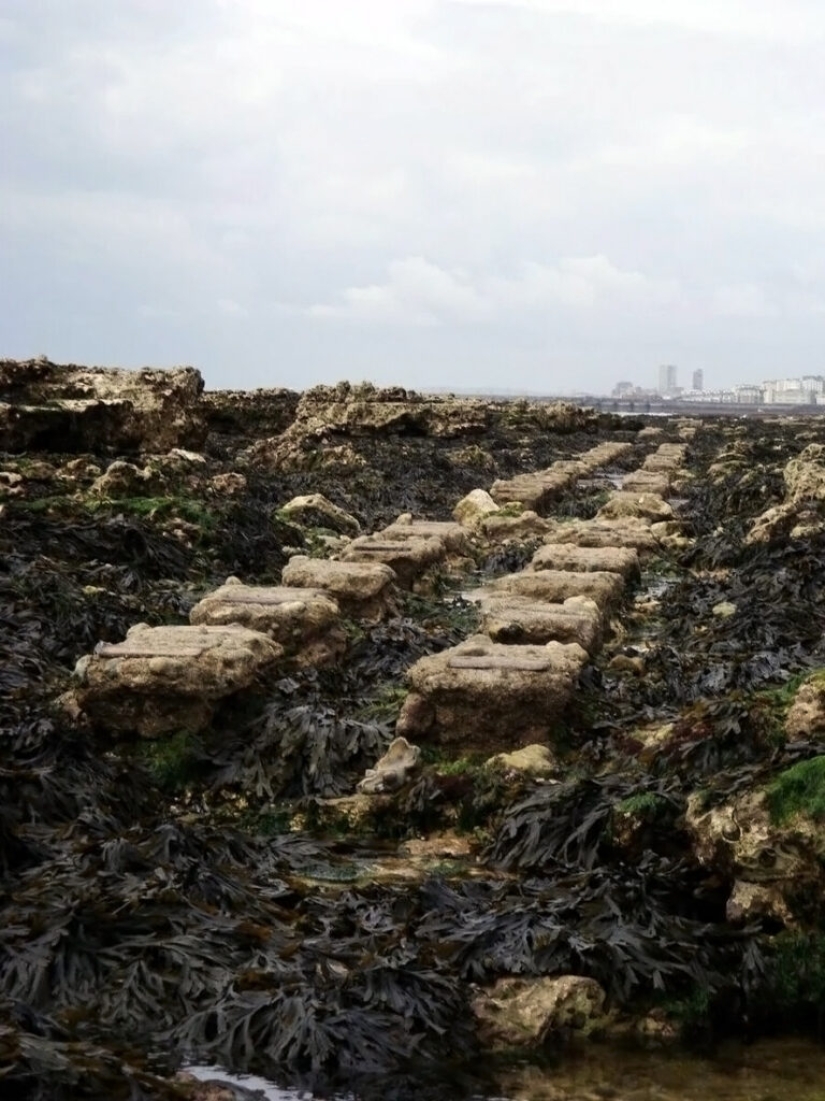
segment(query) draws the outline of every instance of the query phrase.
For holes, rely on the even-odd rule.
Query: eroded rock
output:
[[[204,384],[200,373],[190,366],[165,370],[144,368],[137,370],[54,364],[45,359],[24,361],[0,360],[0,450],[19,451],[99,452],[104,451],[164,453],[175,447],[200,448],[207,430],[199,403]]]

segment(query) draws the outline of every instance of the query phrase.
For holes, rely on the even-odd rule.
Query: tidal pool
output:
[[[685,1053],[652,1053],[614,1049],[596,1044],[577,1052],[567,1053],[552,1065],[515,1065],[499,1073],[494,1091],[464,1096],[465,1101],[825,1101],[825,1047],[807,1041],[777,1040],[745,1045],[727,1044],[711,1059]],[[201,1081],[217,1081],[239,1088],[238,1097],[271,1101],[310,1101],[316,1095],[300,1090],[285,1089],[261,1077],[230,1074],[216,1067],[194,1066],[186,1070]],[[358,1101],[358,1094],[335,1093],[335,1101]],[[427,1090],[423,1087],[420,1101],[426,1101]]]

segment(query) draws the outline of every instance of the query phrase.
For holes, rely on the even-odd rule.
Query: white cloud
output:
[[[334,303],[311,305],[306,311],[310,317],[368,323],[425,326],[497,320],[561,307],[588,312],[596,308],[641,310],[679,304],[682,297],[676,281],[651,279],[640,272],[621,270],[601,254],[592,257],[566,258],[551,266],[534,262],[523,264],[518,275],[508,278],[484,275],[472,280],[464,271],[447,271],[419,256],[390,263],[386,283],[347,288]]]

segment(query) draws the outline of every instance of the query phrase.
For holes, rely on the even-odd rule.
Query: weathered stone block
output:
[[[335,561],[324,559],[314,559],[301,555],[292,557],[282,571],[282,582],[288,586],[323,590],[330,594],[337,603],[343,615],[375,624],[397,612],[397,598],[396,575],[390,567],[380,562]]]
[[[141,623],[130,629],[123,643],[99,645],[93,654],[82,657],[75,668],[74,702],[98,729],[137,733],[150,738],[181,730],[198,731],[209,724],[216,702],[251,686],[260,675],[274,672],[283,652],[281,647],[269,637],[241,626],[176,626],[152,627]]]
[[[274,638],[298,664],[308,666],[324,665],[341,657],[346,647],[346,635],[341,625],[340,610],[335,600],[327,593],[309,588],[248,586],[232,576],[225,584],[202,599],[190,612],[191,624],[224,625],[236,623]]]
[[[529,564],[532,571],[553,570],[580,572],[602,571],[619,574],[626,579],[638,577],[640,570],[638,554],[635,548],[615,547],[591,548],[562,543],[554,544],[550,543],[544,545],[537,550]]]
[[[519,573],[507,575],[494,581],[489,588],[492,592],[514,594],[554,604],[563,604],[569,597],[585,597],[593,601],[603,610],[607,610],[620,599],[624,589],[624,579],[618,574],[602,571],[594,571],[585,573],[547,569],[539,571],[526,570]]]
[[[588,658],[583,647],[552,642],[544,646],[505,646],[494,643],[486,636],[476,635],[455,647],[417,661],[406,674],[412,690],[398,719],[397,734],[412,738],[419,738],[468,751],[506,751],[526,744],[548,741],[569,699],[578,675]]]

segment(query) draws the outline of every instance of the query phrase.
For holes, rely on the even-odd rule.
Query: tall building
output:
[[[692,387],[693,391],[703,391],[703,370],[701,369],[694,370],[692,378]]]
[[[659,366],[659,379],[658,392],[661,394],[667,394],[675,390],[677,385],[677,370],[675,365],[668,364]]]

